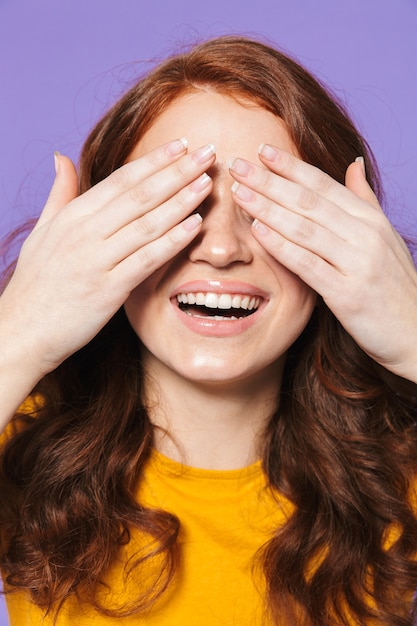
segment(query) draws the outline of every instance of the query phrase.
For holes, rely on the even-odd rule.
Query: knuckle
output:
[[[185,188],[187,189],[182,189],[179,193],[175,194],[172,199],[175,203],[175,207],[178,208],[181,213],[190,206],[195,199],[189,189]]]
[[[109,183],[115,187],[117,191],[124,190],[129,186],[130,182],[130,177],[126,167],[121,167],[113,172],[108,178]]]
[[[317,176],[316,191],[320,194],[327,194],[334,185],[334,180],[327,174],[321,170],[317,170]]]
[[[152,250],[149,246],[145,246],[139,250],[138,255],[138,264],[140,267],[142,272],[146,276],[153,272],[156,266],[156,261],[155,256]]]
[[[307,212],[313,211],[317,207],[319,200],[318,194],[310,189],[302,188],[299,194],[298,204],[301,209]]]
[[[269,170],[263,169],[259,169],[257,176],[258,179],[257,184],[258,188],[262,189],[262,193],[264,193],[267,197],[272,189],[275,178],[273,174]]]
[[[174,175],[175,177],[184,178],[189,178],[190,174],[187,166],[188,162],[187,160],[179,160],[174,163],[173,168]]]
[[[294,226],[294,236],[297,241],[302,241],[302,242],[311,240],[314,236],[316,232],[316,225],[312,221],[302,218],[298,218]]]
[[[272,222],[275,215],[275,208],[274,204],[270,202],[265,202],[259,211],[259,216],[262,222],[270,223]]]
[[[298,255],[297,262],[299,267],[302,272],[306,270],[312,271],[317,263],[317,257],[308,250],[303,249],[298,251]]]
[[[169,248],[175,250],[177,249],[179,244],[183,241],[184,237],[184,233],[178,229],[174,228],[167,233],[166,237],[169,244]]]
[[[160,149],[153,150],[145,155],[145,158],[152,169],[158,170],[165,165],[167,158],[166,152],[162,148],[158,148]]]
[[[149,184],[143,181],[141,184],[135,186],[129,190],[129,196],[133,203],[141,205],[147,205],[150,201],[152,197],[153,192]]]
[[[140,235],[148,238],[154,235],[156,231],[156,225],[154,221],[149,214],[146,214],[135,220],[134,220],[133,224],[136,230]]]

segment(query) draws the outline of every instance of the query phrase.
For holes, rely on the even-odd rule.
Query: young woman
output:
[[[371,153],[340,105],[299,64],[264,44],[239,37],[223,37],[200,45],[163,63],[136,84],[101,120],[84,144],[78,175],[68,158],[56,154],[56,178],[49,198],[0,299],[1,407],[4,430],[2,455],[1,562],[12,624],[106,625],[332,625],[363,624],[412,625],[415,617],[413,598],[417,585],[417,528],[415,490],[417,463],[417,273],[404,242],[389,224],[378,202],[380,187]]]

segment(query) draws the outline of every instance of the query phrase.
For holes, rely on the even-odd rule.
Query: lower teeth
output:
[[[187,315],[201,319],[209,319],[217,321],[233,321],[239,319],[238,317],[234,316],[227,317],[223,316],[215,315],[214,316],[204,315],[193,314],[192,312],[188,311],[187,310]]]
[[[179,309],[191,317],[195,317],[201,319],[211,319],[215,321],[235,321],[244,317],[246,317],[255,313],[256,309],[248,310],[233,308],[226,310],[217,309],[213,309],[208,307],[195,305],[187,305],[179,302]]]

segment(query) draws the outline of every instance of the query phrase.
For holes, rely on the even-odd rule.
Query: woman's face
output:
[[[166,368],[184,379],[208,383],[246,382],[253,377],[273,375],[280,369],[287,350],[305,327],[315,303],[315,293],[266,252],[251,234],[251,219],[234,203],[231,193],[232,180],[227,165],[237,156],[259,163],[257,153],[260,143],[271,143],[288,151],[295,151],[282,122],[271,113],[247,100],[236,100],[213,91],[202,90],[182,95],[160,115],[135,148],[128,160],[135,159],[156,147],[177,137],[187,137],[190,151],[211,142],[215,145],[217,154],[216,164],[209,173],[213,179],[213,191],[200,211],[203,217],[202,231],[189,247],[135,289],[128,298],[125,308],[130,323],[142,342],[144,364],[154,375]]]

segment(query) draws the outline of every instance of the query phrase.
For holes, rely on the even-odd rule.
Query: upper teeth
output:
[[[181,293],[177,294],[177,302],[184,304],[197,305],[215,309],[222,309],[239,308],[247,310],[252,310],[258,308],[260,303],[260,297],[246,295],[230,294],[223,293],[219,294],[211,292],[208,293],[198,292],[196,293]]]

